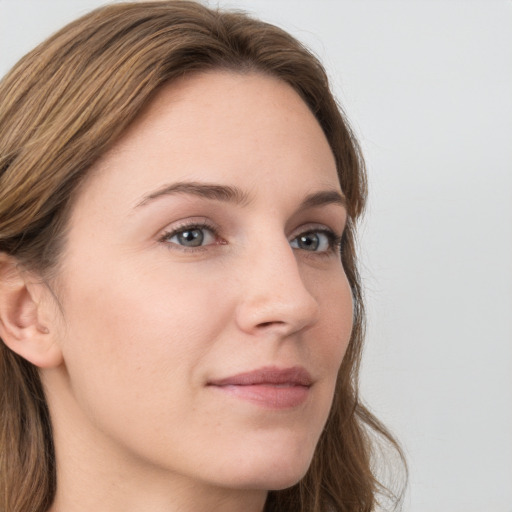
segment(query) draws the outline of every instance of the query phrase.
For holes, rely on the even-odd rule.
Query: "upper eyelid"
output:
[[[206,217],[193,217],[189,219],[184,219],[175,221],[169,224],[164,228],[161,231],[169,233],[170,232],[178,232],[182,230],[190,229],[195,227],[208,229],[215,230],[217,229],[216,225]]]
[[[343,234],[344,228],[338,233],[339,230],[335,229],[334,228],[322,223],[312,222],[314,223],[307,223],[300,226],[292,231],[292,235],[290,235],[291,239],[295,238],[300,235],[306,233],[318,231],[323,232],[331,233],[336,236],[341,237]]]
[[[160,233],[158,236],[158,240],[163,241],[168,241],[171,237],[175,236],[181,232],[192,229],[203,229],[211,231],[214,236],[217,237],[219,236],[219,232],[217,227],[211,223],[206,219],[202,219],[197,221],[187,221],[185,220],[178,224],[167,227],[160,231]]]

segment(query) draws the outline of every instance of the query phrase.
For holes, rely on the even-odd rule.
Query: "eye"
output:
[[[190,225],[177,228],[164,234],[161,241],[180,246],[184,248],[194,248],[214,244],[216,240],[216,234],[212,228],[202,225]]]
[[[290,245],[294,248],[312,252],[326,253],[334,250],[340,246],[341,241],[333,232],[324,230],[318,230],[314,231],[309,231],[301,234],[292,240],[291,240]]]

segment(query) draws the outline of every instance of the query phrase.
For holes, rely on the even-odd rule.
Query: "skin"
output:
[[[319,191],[342,194],[332,153],[319,124],[299,96],[286,83],[254,73],[208,72],[165,86],[132,126],[91,171],[72,208],[67,242],[53,288],[59,307],[49,293],[38,301],[47,305],[40,328],[59,355],[41,369],[54,427],[58,474],[57,497],[51,512],[100,511],[262,511],[267,491],[294,485],[306,472],[330,408],[336,378],[352,329],[352,299],[337,247],[331,247],[324,230],[341,237],[347,214],[339,201],[303,206],[305,198]],[[305,401],[298,406],[279,408],[244,400],[209,385],[210,381],[268,366],[280,368],[303,366],[314,379]],[[211,183],[238,188],[238,201],[204,197],[189,191],[161,193],[163,188],[184,182]],[[199,247],[183,247],[179,232],[193,222],[204,239]],[[297,237],[307,232],[321,242],[317,251],[300,245]]]

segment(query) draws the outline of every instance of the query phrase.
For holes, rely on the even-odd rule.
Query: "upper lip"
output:
[[[235,385],[239,386],[260,385],[268,384],[273,385],[280,385],[305,386],[310,387],[313,383],[313,379],[307,370],[300,366],[296,366],[288,368],[281,368],[270,366],[266,366],[258,369],[211,381],[207,384],[215,386],[222,386]]]

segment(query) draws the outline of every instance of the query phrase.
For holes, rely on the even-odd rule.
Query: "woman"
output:
[[[374,511],[381,487],[372,470],[371,431],[395,444],[380,423],[357,401],[357,371],[361,351],[363,314],[353,243],[354,225],[365,204],[365,180],[358,147],[329,90],[323,67],[298,42],[281,30],[238,13],[218,12],[188,1],[117,4],[97,10],[66,27],[21,60],[0,84],[0,235],[1,439],[2,511],[71,512],[81,510]]]

